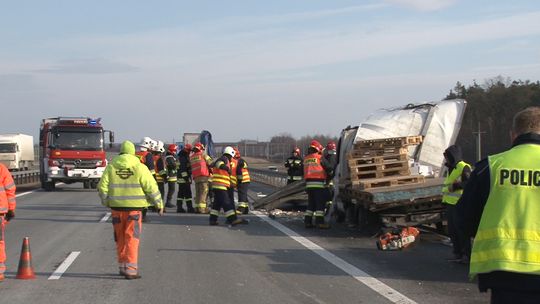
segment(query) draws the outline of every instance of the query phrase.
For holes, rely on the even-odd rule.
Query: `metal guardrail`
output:
[[[10,172],[13,178],[16,185],[35,183],[40,181],[40,170],[29,170],[25,171],[16,171]]]
[[[249,171],[251,179],[257,182],[279,188],[283,187],[287,185],[287,174],[284,172],[279,172],[263,169],[258,169],[250,168],[250,171]]]

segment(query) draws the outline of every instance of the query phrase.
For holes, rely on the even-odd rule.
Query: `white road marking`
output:
[[[111,212],[107,212],[101,219],[99,222],[102,223],[106,222],[109,218],[111,216]]]
[[[271,219],[263,213],[256,211],[252,213],[282,232],[308,249],[309,249],[357,280],[394,303],[405,304],[415,304],[416,302],[402,294],[380,281],[358,268],[333,254],[306,238],[301,236],[297,233],[278,222]]]
[[[74,261],[78,256],[81,252],[79,251],[72,251],[68,256],[59,266],[48,279],[49,280],[58,280]]]
[[[36,189],[29,191],[17,194],[16,193],[16,197],[18,197],[33,193],[39,190],[41,190],[41,188],[37,188],[39,189]],[[58,185],[62,185],[65,183],[56,183],[57,187]]]

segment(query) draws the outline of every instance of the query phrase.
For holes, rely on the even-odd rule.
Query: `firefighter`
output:
[[[446,208],[446,212],[449,235],[451,239],[453,248],[453,255],[446,260],[454,262],[468,263],[470,252],[470,240],[466,240],[463,233],[458,225],[458,217],[456,207],[467,182],[471,174],[471,166],[462,160],[462,155],[461,148],[455,144],[446,149],[444,153],[445,163],[449,173],[444,182],[442,193],[443,194],[442,201]]]
[[[321,155],[323,147],[318,141],[313,140],[308,149],[308,155],[306,155],[303,162],[304,168],[304,178],[306,182],[306,191],[308,195],[308,206],[305,213],[305,219],[304,223],[306,228],[313,228],[313,215],[315,218],[315,226],[321,229],[326,229],[330,228],[329,224],[325,223],[324,212],[326,197],[326,193],[325,186],[327,178],[327,171],[330,166],[326,160]]]
[[[229,189],[229,198],[233,205],[235,204],[234,196],[234,192],[235,188],[238,189],[238,176],[237,172],[238,162],[237,154],[238,150],[236,148],[232,148],[235,150],[235,156],[231,158],[230,163],[231,175],[230,173],[231,186]]]
[[[237,166],[236,171],[231,174],[236,174],[238,196],[238,211],[244,214],[248,214],[249,210],[248,190],[250,183],[250,177],[248,169],[248,165],[246,161],[241,157],[239,150],[235,149],[235,155],[234,157],[237,161]]]
[[[288,158],[286,162],[285,161],[285,166],[287,169],[288,178],[287,180],[287,184],[289,184],[296,181],[302,180],[303,176],[303,162],[301,156],[300,149],[297,147],[295,147],[292,153],[292,156]]]
[[[194,213],[194,209],[193,207],[192,200],[191,181],[192,183],[191,167],[189,159],[189,155],[193,147],[189,144],[186,144],[182,150],[178,154],[178,160],[179,166],[177,174],[178,191],[177,198],[177,213],[183,213],[186,211],[183,207],[184,202],[186,204],[187,212],[190,213]]]
[[[460,202],[457,206],[459,214],[465,219],[459,222],[464,225],[465,235],[474,237],[469,274],[471,278],[478,277],[478,284],[480,292],[486,292],[491,288],[491,303],[540,303],[540,261],[539,257],[540,247],[539,239],[540,233],[540,164],[540,107],[529,107],[517,113],[514,117],[511,130],[512,148],[499,154],[489,156],[477,163],[466,186]]]
[[[231,172],[230,163],[235,154],[233,147],[227,146],[224,150],[223,155],[212,164],[213,177],[211,187],[214,194],[214,199],[210,213],[209,222],[210,225],[218,225],[218,220],[220,209],[223,209],[228,224],[234,226],[234,225],[248,223],[244,219],[238,218],[235,209],[234,202],[230,202],[230,197],[228,192],[231,186],[231,180],[230,176]]]
[[[135,148],[133,143],[126,141],[121,144],[120,155],[116,156],[106,168],[98,185],[98,191],[103,205],[111,209],[113,227],[117,250],[117,255],[119,266],[119,274],[128,279],[137,279],[141,277],[138,271],[138,250],[142,225],[142,209],[152,204],[158,211],[159,215],[163,215],[163,202],[155,181],[147,167],[143,165],[135,155]]]
[[[335,169],[337,165],[337,147],[335,141],[329,141],[326,146],[326,148],[323,153],[323,157],[328,162],[329,166],[326,171],[327,175],[326,186],[325,184],[326,189],[326,193],[325,214],[327,214],[333,204],[334,188],[333,179],[335,175]]]
[[[162,197],[165,197],[165,181],[166,177],[165,172],[166,174],[163,158],[164,149],[163,142],[158,141],[154,148],[152,152],[153,156],[154,164],[154,176],[158,186],[160,192]]]
[[[166,202],[165,207],[169,208],[173,208],[177,206],[172,202],[175,193],[177,180],[177,175],[178,165],[177,156],[176,156],[178,148],[176,144],[169,144],[166,152],[164,161],[165,167],[165,172],[167,183],[167,189]]]
[[[197,213],[208,213],[207,204],[208,186],[208,182],[210,175],[209,165],[210,165],[212,161],[210,157],[205,153],[204,145],[199,142],[193,146],[192,153],[190,156],[190,161],[192,173],[193,180],[195,181],[195,201],[195,209]]]
[[[4,240],[5,232],[5,228],[8,222],[15,217],[16,201],[16,187],[12,176],[7,168],[4,164],[0,163],[0,282],[5,279],[6,263],[5,265],[6,260],[5,239]]]
[[[152,139],[148,137],[144,137],[139,145],[139,151],[136,152],[136,156],[140,159],[140,162],[147,166],[151,173],[155,172],[154,167],[154,162],[152,154],[150,151],[151,149],[153,140]],[[142,222],[146,222],[148,221],[147,214],[148,208],[144,208],[142,211]]]

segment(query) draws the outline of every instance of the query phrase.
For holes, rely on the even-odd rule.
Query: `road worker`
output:
[[[152,150],[153,155],[154,165],[155,170],[154,171],[154,176],[158,186],[158,188],[163,198],[165,197],[165,186],[166,174],[163,155],[164,151],[164,145],[162,141],[157,141],[157,143],[154,147],[153,152]]]
[[[519,112],[514,116],[511,130],[512,148],[504,152],[489,156],[477,163],[465,188],[461,201],[458,205],[458,212],[464,219],[461,223],[467,236],[473,236],[474,240],[470,262],[470,278],[478,277],[478,285],[481,292],[486,292],[491,288],[491,303],[540,303],[540,241],[540,126],[540,107],[529,107]]]
[[[461,148],[455,144],[446,149],[444,153],[445,165],[448,169],[448,175],[445,180],[442,191],[443,196],[442,201],[446,208],[446,214],[448,226],[448,232],[452,242],[453,248],[453,255],[447,259],[448,261],[464,263],[468,263],[470,252],[470,240],[464,238],[464,232],[459,229],[458,222],[459,219],[456,208],[472,170],[470,165],[462,160],[462,155]]]
[[[327,169],[327,178],[325,188],[326,186],[326,194],[325,213],[328,213],[333,204],[334,190],[334,186],[333,179],[335,175],[335,169],[337,165],[337,147],[335,141],[329,141],[326,146],[323,152],[323,157],[328,162],[329,166]]]
[[[207,205],[208,187],[208,182],[210,174],[209,166],[212,161],[210,157],[205,153],[205,149],[204,145],[199,142],[193,146],[192,153],[190,156],[190,161],[192,173],[193,180],[195,181],[195,186],[196,198],[195,207],[197,213],[208,213]]]
[[[177,200],[177,213],[183,213],[186,211],[183,207],[184,202],[188,213],[194,213],[192,198],[191,183],[192,182],[191,167],[189,159],[189,155],[192,149],[192,145],[188,143],[184,147],[178,154],[178,160],[179,166],[177,176],[178,189]]]
[[[230,162],[236,153],[232,147],[228,146],[223,150],[223,155],[212,164],[213,177],[211,187],[214,194],[214,199],[210,213],[209,221],[210,225],[218,225],[218,219],[220,210],[223,209],[228,224],[233,226],[239,224],[247,223],[247,221],[237,217],[236,211],[234,206],[234,202],[230,202],[230,197],[228,192],[231,185],[230,173],[231,174]]]
[[[177,177],[178,163],[176,154],[178,149],[176,144],[169,144],[165,156],[164,160],[165,166],[165,172],[167,183],[167,189],[166,202],[165,207],[169,208],[173,208],[177,206],[172,202],[176,189]]]
[[[111,209],[114,237],[116,243],[119,268],[119,274],[128,279],[137,279],[141,277],[138,270],[138,250],[142,226],[142,209],[152,204],[161,216],[163,212],[163,202],[155,181],[147,167],[141,163],[135,155],[135,148],[133,143],[126,141],[121,144],[120,155],[116,156],[106,168],[98,185],[98,191],[103,205]]]
[[[293,182],[302,180],[303,176],[303,161],[301,155],[299,147],[295,147],[292,153],[292,156],[287,159],[285,163],[285,167],[287,168],[287,176],[288,174],[287,184],[289,184]]]
[[[315,218],[315,226],[321,229],[326,229],[330,228],[329,224],[325,222],[324,218],[325,214],[324,210],[326,199],[326,193],[325,186],[327,178],[327,174],[326,172],[330,166],[326,160],[321,154],[323,147],[318,141],[313,140],[308,149],[308,155],[306,155],[303,162],[304,170],[304,176],[306,183],[306,191],[308,195],[308,206],[305,213],[305,227],[310,228],[314,227],[313,222],[313,215]]]
[[[237,161],[237,166],[235,172],[231,173],[237,175],[236,181],[237,179],[238,199],[238,206],[237,210],[243,214],[248,214],[249,210],[248,190],[250,183],[250,177],[247,162],[242,158],[238,149],[235,149],[235,155],[234,157]]]
[[[139,144],[139,151],[136,152],[136,156],[140,159],[140,162],[147,166],[147,167],[150,171],[151,172],[155,172],[154,167],[154,162],[152,153],[150,152],[152,145],[153,141],[152,139],[148,137],[144,137]],[[148,208],[144,208],[142,211],[142,219],[143,223],[148,221],[146,214],[147,215]]]
[[[16,187],[11,174],[5,165],[0,163],[0,282],[5,279],[6,264],[5,235],[5,228],[8,222],[15,217],[16,199]]]

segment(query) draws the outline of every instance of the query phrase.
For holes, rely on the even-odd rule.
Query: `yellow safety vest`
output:
[[[154,205],[161,210],[163,202],[155,180],[146,166],[140,163],[139,159],[133,155],[124,154],[116,157],[113,160],[106,168],[98,185],[98,191],[104,205],[112,208],[116,207],[121,208],[133,208],[146,207]]]
[[[442,198],[442,202],[451,205],[456,205],[461,196],[463,192],[463,189],[459,189],[452,192],[449,191],[449,186],[456,182],[460,182],[462,174],[465,167],[470,167],[470,165],[463,161],[461,161],[456,164],[456,166],[446,178],[443,185],[442,192],[443,196]]]
[[[490,177],[490,192],[482,215],[473,246],[470,264],[470,278],[480,273],[488,273],[494,271],[505,271],[540,275],[540,145],[530,144],[522,144],[515,147],[505,152],[489,157]]]

